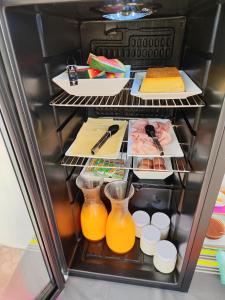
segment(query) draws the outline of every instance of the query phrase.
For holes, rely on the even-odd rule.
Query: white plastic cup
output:
[[[132,216],[133,219],[135,223],[136,231],[136,237],[139,238],[141,237],[141,232],[143,227],[150,224],[150,218],[149,214],[144,211],[140,210],[134,212]]]
[[[140,247],[143,253],[144,253],[151,256],[155,255],[156,248],[156,244],[160,241],[160,231],[155,227],[151,225],[147,225],[142,228],[140,242]]]
[[[166,214],[159,212],[152,214],[151,225],[152,225],[159,229],[161,234],[161,240],[167,239],[170,228],[170,219]]]
[[[153,258],[153,263],[156,269],[162,273],[168,274],[169,273],[173,272],[174,268],[175,269],[177,258],[177,250],[175,246],[170,242],[166,240],[162,240],[157,243],[156,248],[155,254]]]
[[[185,254],[187,246],[187,243],[181,243],[178,247],[177,265],[177,267],[176,265],[178,271],[181,272],[182,267]]]

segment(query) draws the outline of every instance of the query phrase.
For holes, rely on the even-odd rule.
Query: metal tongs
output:
[[[67,68],[66,66],[67,71],[70,84],[70,86],[73,86],[78,85],[78,79],[77,66],[76,61],[74,57],[70,56],[69,58],[68,56],[67,63]]]
[[[91,150],[91,152],[93,155],[96,154],[96,153],[110,137],[118,132],[119,128],[119,125],[116,124],[114,125],[109,126],[108,130],[106,132],[100,139],[93,147]]]
[[[163,156],[164,154],[163,148],[162,147],[157,137],[156,138],[155,129],[153,125],[146,125],[145,128],[146,134],[151,137],[155,145],[156,145],[160,152],[160,156]]]

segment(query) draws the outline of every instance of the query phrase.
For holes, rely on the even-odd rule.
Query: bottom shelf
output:
[[[139,239],[136,239],[133,249],[129,252],[123,255],[116,254],[111,251],[104,240],[97,242],[90,242],[83,238],[78,243],[74,257],[70,267],[70,275],[76,275],[86,277],[120,282],[163,287],[164,284],[169,289],[175,289],[178,282],[178,274],[176,270],[169,274],[164,274],[157,271],[153,264],[153,258],[144,254],[140,249],[139,243]]]

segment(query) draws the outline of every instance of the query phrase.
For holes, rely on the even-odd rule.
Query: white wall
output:
[[[30,240],[34,237],[34,233],[32,225],[30,221],[28,212],[25,205],[23,197],[18,184],[17,179],[15,174],[2,137],[1,132],[0,133],[0,244],[12,247],[21,248],[23,249],[26,248]]]

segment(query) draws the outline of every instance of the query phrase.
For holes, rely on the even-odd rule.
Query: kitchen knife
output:
[[[119,129],[119,125],[115,124],[116,125],[111,125],[106,132],[101,138],[93,147],[91,150],[91,152],[93,155],[96,154],[96,153],[110,137],[118,132]]]
[[[156,145],[160,152],[160,156],[163,156],[164,154],[163,149],[157,137],[156,138],[155,129],[153,125],[146,125],[145,128],[146,134],[151,137],[155,145]]]

